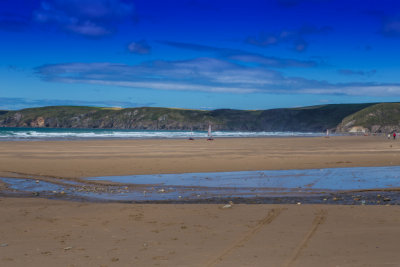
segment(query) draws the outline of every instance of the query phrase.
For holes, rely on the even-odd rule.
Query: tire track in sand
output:
[[[311,239],[318,229],[320,225],[321,225],[326,221],[327,215],[327,211],[325,210],[321,210],[319,211],[318,211],[314,218],[311,228],[299,245],[296,247],[292,255],[282,266],[285,267],[295,266],[297,260],[301,254],[303,250],[307,247],[308,243]]]
[[[282,211],[286,209],[287,208],[282,208],[278,209],[271,209],[265,217],[257,223],[257,225],[247,232],[244,236],[237,240],[231,245],[224,250],[214,259],[209,261],[205,266],[210,267],[220,262],[228,255],[234,250],[242,246],[252,238],[262,227],[271,223],[275,218],[279,216]]]

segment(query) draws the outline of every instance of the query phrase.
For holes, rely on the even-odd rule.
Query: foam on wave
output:
[[[59,139],[141,139],[164,139],[187,138],[191,136],[194,138],[207,138],[207,132],[200,131],[196,131],[192,133],[189,131],[164,131],[142,130],[115,130],[93,129],[35,129],[29,128],[25,129],[21,128],[6,128],[0,130],[0,140],[36,140]],[[214,137],[270,137],[274,136],[278,137],[293,136],[322,136],[322,133],[287,132],[269,132],[221,131],[216,131],[212,133]]]

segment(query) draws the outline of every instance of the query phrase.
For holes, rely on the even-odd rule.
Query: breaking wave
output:
[[[105,129],[70,129],[48,128],[0,128],[0,140],[6,141],[11,140],[69,140],[92,139],[185,139],[190,137],[197,138],[207,138],[207,131],[196,131],[192,132],[188,131],[177,131],[155,130],[127,130]],[[216,131],[212,133],[214,138],[255,137],[284,137],[319,136],[323,136],[325,133],[299,132],[257,132],[235,131]]]

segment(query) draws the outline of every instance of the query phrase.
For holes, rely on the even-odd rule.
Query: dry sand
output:
[[[381,166],[400,165],[400,141],[388,140],[382,137],[360,137],[302,138],[241,138],[217,139],[213,141],[208,141],[201,139],[193,141],[185,140],[127,140],[105,141],[58,141],[0,142],[0,174],[15,172],[24,174],[57,176],[66,178],[96,176],[145,174],[168,173],[205,172],[283,169],[300,169],[363,166]]]
[[[400,251],[398,243],[400,239],[400,206],[276,205],[235,205],[231,208],[223,209],[221,205],[210,204],[206,205],[195,204],[181,205],[79,203],[42,199],[0,198],[0,266],[224,266],[400,266]],[[58,176],[71,178],[104,175],[248,170],[400,165],[400,143],[380,137],[333,137],[329,138],[289,138],[221,139],[210,142],[203,140],[152,140],[41,142],[0,142],[0,171],[2,175],[23,174]]]

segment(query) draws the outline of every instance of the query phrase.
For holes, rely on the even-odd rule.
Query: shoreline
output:
[[[137,141],[146,140],[150,141],[159,140],[189,140],[190,135],[183,137],[81,137],[63,138],[57,137],[53,138],[49,137],[43,138],[26,138],[4,139],[0,139],[0,143],[3,142],[65,142],[104,141]],[[309,138],[326,137],[324,133],[304,133],[304,135],[286,135],[288,136],[280,135],[251,136],[213,136],[214,140],[231,139],[264,139],[282,138],[280,139],[289,138]],[[348,136],[363,136],[365,135],[349,134],[332,134],[327,138],[331,137]],[[206,136],[202,136],[200,137],[194,137],[194,139],[189,141],[207,141],[208,137]],[[370,136],[381,137],[386,135],[372,135]]]
[[[207,139],[207,131],[175,130],[149,130],[127,129],[110,129],[88,128],[38,128],[6,127],[0,129],[0,141],[63,141],[94,140],[104,141],[109,140],[142,140],[173,139],[187,139],[191,137],[198,139]],[[321,132],[269,131],[230,131],[214,131],[212,135],[216,138],[251,138],[286,137],[318,137],[325,136],[325,132]],[[343,135],[342,132],[336,135]]]

